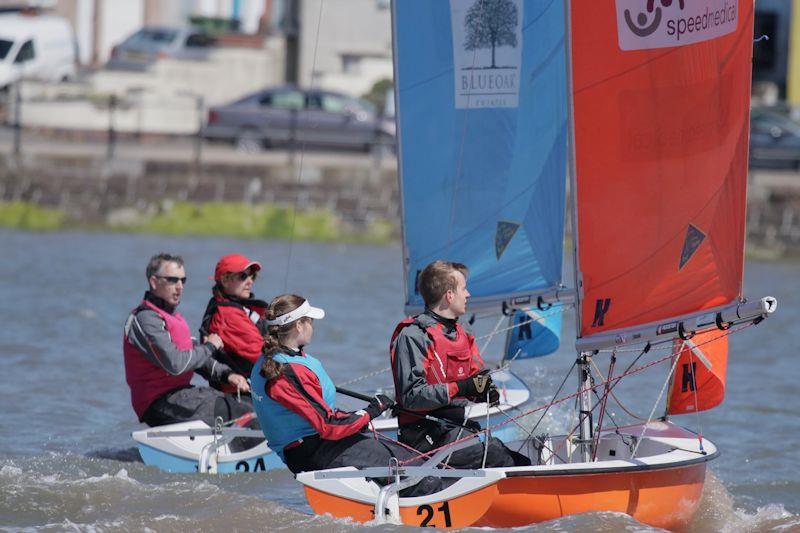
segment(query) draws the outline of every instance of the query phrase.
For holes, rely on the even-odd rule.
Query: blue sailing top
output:
[[[266,379],[259,372],[264,359],[263,354],[254,366],[250,377],[253,394],[253,404],[263,432],[271,449],[285,462],[284,447],[294,441],[317,433],[307,419],[291,411],[268,396],[265,391]],[[277,362],[287,364],[300,364],[312,371],[318,378],[322,391],[324,401],[335,411],[336,395],[336,388],[319,360],[309,355],[301,356],[293,356],[281,353],[272,358]]]

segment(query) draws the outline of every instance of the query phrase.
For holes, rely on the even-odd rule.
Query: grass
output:
[[[44,208],[32,203],[24,202],[0,202],[0,227],[9,227],[19,229],[34,231],[49,231],[61,229],[65,227],[66,217],[62,211],[55,209]]]
[[[197,204],[186,202],[166,202],[158,208],[145,212],[130,210],[124,217],[112,216],[106,224],[93,224],[91,229],[102,229],[115,231],[171,235],[214,236],[260,239],[290,239],[321,242],[355,242],[379,244],[385,244],[394,240],[395,226],[389,221],[374,221],[365,228],[356,229],[343,223],[335,213],[325,210],[297,211],[290,207],[269,205],[252,205],[240,203],[213,203]],[[20,202],[0,203],[0,226],[28,230],[54,230],[72,228],[86,228],[87,224],[82,221],[71,220],[60,210],[43,208],[31,203]]]

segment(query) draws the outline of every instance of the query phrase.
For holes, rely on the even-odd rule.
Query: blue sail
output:
[[[510,330],[507,338],[504,360],[517,360],[544,356],[554,352],[559,348],[563,313],[562,304],[556,304],[548,308],[542,310],[535,307],[515,312],[511,318],[511,325],[515,327]]]
[[[470,308],[493,305],[514,296],[536,294],[560,284],[562,268],[567,136],[567,95],[564,9],[561,0],[395,0],[394,5],[395,56],[407,309],[419,309],[423,304],[416,290],[416,276],[430,262],[439,259],[461,262],[469,267]]]

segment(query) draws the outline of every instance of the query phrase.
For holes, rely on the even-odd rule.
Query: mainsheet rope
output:
[[[618,406],[627,414],[633,418],[641,421],[645,421],[646,419],[634,413],[625,407],[615,394],[610,389],[609,391],[610,395],[612,399],[614,399]],[[590,359],[591,363],[598,375],[602,376],[602,372],[593,359]],[[610,412],[609,415],[611,417]],[[613,423],[613,416],[612,421]]]
[[[512,417],[491,426],[487,426],[483,431],[488,435],[493,430],[503,426],[512,421],[515,421],[540,411],[548,409],[553,406],[578,397],[582,394],[593,390],[600,387],[604,387],[606,383],[600,383],[585,387],[573,393]],[[669,354],[651,362],[632,369],[630,367],[623,373],[609,380],[611,383],[609,390],[613,389],[623,378],[643,371],[656,365],[673,358],[680,354],[680,350],[676,352],[673,349]],[[423,454],[417,453],[421,456],[428,457],[434,453],[457,445],[475,437],[470,435],[439,447]],[[749,323],[735,329],[730,329],[718,336],[696,345],[701,346],[722,338],[739,332],[753,325]],[[406,461],[401,461],[400,464],[406,464],[418,459],[413,458]],[[575,428],[566,436],[569,437],[574,433]],[[599,404],[596,403],[592,408],[592,412]],[[563,444],[555,449],[559,450]]]

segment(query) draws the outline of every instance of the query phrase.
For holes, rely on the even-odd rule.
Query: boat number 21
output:
[[[430,505],[425,504],[418,507],[416,514],[425,516],[420,524],[421,527],[435,527],[435,524],[429,524],[435,513],[434,508]],[[445,527],[449,527],[452,525],[448,501],[444,501],[436,510],[444,515]]]

